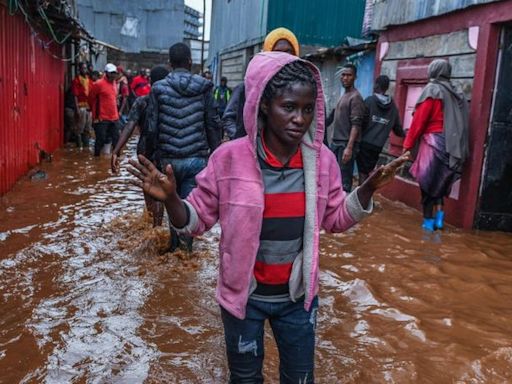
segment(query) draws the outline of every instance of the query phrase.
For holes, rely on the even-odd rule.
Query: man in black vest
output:
[[[213,83],[198,75],[191,74],[192,61],[190,48],[185,43],[177,43],[169,48],[169,57],[172,70],[166,78],[153,84],[150,94],[147,114],[148,134],[152,136],[156,142],[156,150],[154,158],[162,171],[168,164],[172,166],[176,180],[178,193],[182,199],[187,197],[191,190],[196,186],[195,177],[206,165],[209,154],[220,144],[219,118],[213,97]],[[180,242],[175,232],[171,228],[171,252],[179,246]],[[188,251],[192,251],[192,238],[182,238]]]

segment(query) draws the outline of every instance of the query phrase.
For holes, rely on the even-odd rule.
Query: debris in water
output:
[[[38,169],[39,170],[34,170],[34,171],[29,173],[29,176],[32,181],[45,180],[49,177],[48,176],[46,172],[42,170]]]

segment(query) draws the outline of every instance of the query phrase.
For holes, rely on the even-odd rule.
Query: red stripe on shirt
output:
[[[286,168],[303,168],[303,164],[301,150],[300,145],[294,155],[289,159],[288,164],[283,164],[267,147],[264,141],[263,135],[261,135],[261,141],[264,152],[266,157],[265,162],[272,167],[277,168],[282,168],[286,166]]]
[[[263,215],[263,218],[277,218],[300,217],[305,217],[305,192],[293,192],[291,193],[285,193],[265,194],[265,207]]]
[[[254,275],[258,283],[273,285],[285,284],[288,283],[292,268],[293,263],[285,264],[266,264],[262,262],[256,261],[254,271]]]

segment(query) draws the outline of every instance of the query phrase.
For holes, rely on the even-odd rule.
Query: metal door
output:
[[[506,231],[512,231],[512,27],[508,26],[503,29],[494,103],[486,153],[486,157],[481,188],[479,212],[475,223],[477,228]]]

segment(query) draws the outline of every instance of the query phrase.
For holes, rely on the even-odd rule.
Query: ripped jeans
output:
[[[241,320],[233,316],[221,307],[222,320],[224,327],[228,364],[230,371],[230,384],[263,383],[263,377],[262,370],[264,354],[264,328],[265,320],[268,319],[279,350],[280,364],[280,384],[306,384],[314,383],[314,361],[316,316],[319,298],[315,297],[309,312],[304,309],[304,300],[296,302],[271,303],[250,299],[247,304],[246,318]]]

